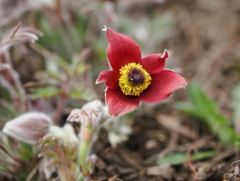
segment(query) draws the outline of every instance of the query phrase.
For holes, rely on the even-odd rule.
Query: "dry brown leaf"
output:
[[[198,135],[196,133],[186,126],[184,126],[180,124],[180,120],[176,117],[162,114],[158,114],[156,117],[158,122],[166,128],[172,131],[176,132],[185,136],[193,140],[197,140],[198,139]]]
[[[160,165],[147,168],[146,174],[149,175],[161,176],[166,179],[168,180],[172,180],[173,172],[174,174],[174,169],[168,164],[162,164]]]

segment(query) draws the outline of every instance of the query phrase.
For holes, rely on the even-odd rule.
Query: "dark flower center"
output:
[[[140,69],[134,68],[130,70],[128,74],[128,79],[129,83],[133,86],[135,86],[139,85],[143,83],[145,79],[144,75]]]
[[[121,75],[119,79],[119,85],[123,94],[131,96],[139,96],[143,91],[147,89],[150,84],[152,79],[150,75],[146,70],[142,68],[142,65],[134,63],[129,63],[121,68],[119,71],[120,75]]]

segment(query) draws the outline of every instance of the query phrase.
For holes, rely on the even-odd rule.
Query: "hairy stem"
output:
[[[81,165],[83,169],[87,171],[89,166],[87,165],[86,160],[91,147],[92,139],[93,141],[93,136],[96,130],[94,129],[90,126],[86,126],[82,125],[80,134],[81,140],[80,144],[79,145],[79,149],[78,154],[77,163]]]

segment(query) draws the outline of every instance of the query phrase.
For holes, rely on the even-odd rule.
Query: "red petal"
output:
[[[140,102],[139,98],[134,96],[127,96],[123,94],[119,89],[119,91],[115,91],[110,89],[107,89],[106,92],[106,102],[108,106],[109,112],[110,115],[115,116],[120,116],[130,112],[134,110],[139,106]]]
[[[150,86],[140,95],[140,100],[149,103],[153,103],[161,101],[169,97],[173,92],[173,91],[186,85],[187,84],[185,79],[173,71],[169,70],[164,70],[159,73],[159,74],[152,76],[152,82]]]
[[[146,57],[141,60],[140,63],[146,71],[152,75],[159,74],[164,68],[166,58],[170,57],[169,56],[167,51],[165,51],[164,54],[160,55],[162,54],[153,54]]]
[[[118,81],[118,80],[120,76],[120,74],[114,70],[110,70],[112,71],[102,71],[99,76],[96,82],[96,83],[105,82],[106,86],[111,89],[116,90],[119,88]]]
[[[107,50],[107,56],[111,65],[113,69],[118,70],[125,65],[132,62],[139,63],[139,62],[141,59],[141,53],[139,47],[135,41],[129,37],[118,33],[108,28],[107,29],[106,36],[109,42],[109,44]]]

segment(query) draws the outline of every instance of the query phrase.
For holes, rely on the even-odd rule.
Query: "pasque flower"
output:
[[[28,112],[13,119],[9,121],[4,125],[3,132],[11,137],[23,142],[30,144],[36,144],[40,138],[42,138],[46,133],[47,135],[48,131],[49,127],[53,124],[51,118],[47,115],[43,113],[37,112]]]
[[[107,50],[107,55],[111,68],[109,71],[102,71],[97,79],[96,83],[105,82],[107,87],[106,92],[106,102],[109,108],[109,114],[113,116],[119,116],[130,112],[137,108],[141,101],[149,103],[155,103],[163,100],[169,97],[173,92],[173,91],[186,85],[185,79],[173,71],[172,70],[164,69],[165,61],[169,56],[169,54],[166,50],[163,54],[153,54],[142,58],[140,48],[134,40],[127,36],[118,33],[106,27],[105,28],[106,34],[109,44]]]

